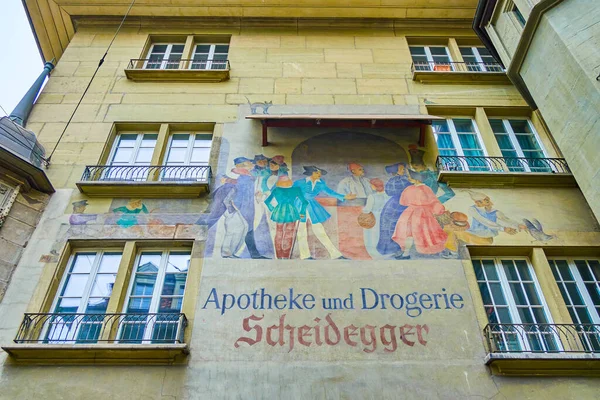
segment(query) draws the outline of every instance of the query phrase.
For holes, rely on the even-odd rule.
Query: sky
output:
[[[43,70],[43,63],[27,18],[21,0],[0,0],[2,7],[0,14],[0,45],[1,49],[0,56],[0,104],[9,114],[13,109]],[[4,112],[0,108],[0,116],[4,116]]]

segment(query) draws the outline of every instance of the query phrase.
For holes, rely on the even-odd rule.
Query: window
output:
[[[453,71],[452,62],[448,48],[444,46],[410,46],[410,50],[414,65],[416,70],[421,71]]]
[[[45,342],[80,342],[93,343],[98,340],[107,307],[113,288],[122,253],[118,252],[100,251],[98,252],[79,252],[74,254],[69,262],[68,272],[64,275],[61,287],[52,307],[55,314],[48,322]]]
[[[191,69],[210,70],[221,70],[228,69],[227,64],[229,45],[227,44],[196,44],[194,49],[193,60],[190,67]]]
[[[129,293],[124,312],[129,314],[122,325],[119,335],[119,342],[124,343],[162,343],[175,341],[183,327],[179,323],[190,259],[190,251],[143,251],[138,255],[135,266],[135,274],[131,282]]]
[[[109,158],[109,165],[116,168],[107,168],[104,173],[104,179],[117,180],[126,180],[143,181],[147,179],[148,173],[148,168],[130,168],[136,166],[141,167],[150,165],[156,144],[158,136],[157,134],[143,133],[121,133],[117,137]]]
[[[144,69],[179,69],[185,45],[182,43],[170,44],[158,43],[152,45],[148,54],[147,60]]]
[[[483,47],[460,47],[460,51],[468,71],[485,72],[504,72],[504,70],[500,64],[496,61],[487,48]]]
[[[527,259],[485,258],[472,260],[475,273],[489,323],[493,325],[492,329],[493,341],[501,352],[520,352],[524,351],[543,352],[560,351],[558,341],[551,330],[547,329],[547,325],[552,323],[547,307],[532,267]]]
[[[600,324],[600,262],[596,259],[549,259],[549,263],[572,319],[575,324]],[[578,326],[580,340],[587,351],[600,351],[600,332],[592,326]]]
[[[523,15],[515,4],[514,3],[510,9],[510,10],[513,14],[520,25],[522,27],[524,27],[526,23],[526,20]]]
[[[177,133],[170,136],[168,149],[166,153],[164,165],[171,167],[166,169],[161,177],[161,180],[206,180],[207,176],[208,170],[203,168],[192,168],[195,166],[204,166],[208,165],[212,141],[212,135],[200,133]]]
[[[454,163],[451,169],[462,171],[485,171],[489,170],[484,158],[486,154],[478,131],[475,122],[469,118],[453,118],[445,120],[434,120],[432,125],[439,151],[440,156],[447,156],[444,164]]]
[[[549,164],[545,161],[546,155],[540,144],[539,138],[532,126],[530,121],[526,119],[489,119],[490,124],[503,156],[506,164],[510,171],[517,172],[553,172]]]

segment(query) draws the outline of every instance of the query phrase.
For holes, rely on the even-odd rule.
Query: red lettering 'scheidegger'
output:
[[[242,326],[245,332],[254,332],[253,337],[243,336],[235,341],[234,346],[238,349],[243,342],[251,346],[265,341],[269,346],[287,346],[290,353],[297,343],[306,347],[327,345],[328,346],[336,346],[340,343],[344,343],[352,347],[362,347],[362,351],[369,353],[375,352],[380,342],[384,352],[389,353],[396,351],[400,343],[412,347],[417,343],[423,346],[427,346],[427,340],[423,337],[429,333],[429,327],[425,325],[413,325],[407,324],[400,326],[387,324],[379,327],[367,324],[361,327],[351,324],[340,329],[329,314],[325,317],[326,325],[320,326],[321,318],[314,318],[315,326],[303,325],[299,327],[289,325],[285,323],[286,314],[281,314],[278,325],[271,325],[264,328],[260,323],[265,316],[251,315],[243,320]],[[251,326],[252,321],[257,323]]]

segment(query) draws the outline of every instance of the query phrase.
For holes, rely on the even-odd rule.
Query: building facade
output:
[[[531,106],[540,111],[570,167],[580,187],[597,218],[600,214],[600,208],[597,183],[600,177],[600,165],[595,153],[600,145],[600,129],[597,116],[600,105],[600,54],[599,45],[600,29],[597,22],[600,18],[600,6],[583,0],[538,0],[534,1],[514,0],[500,1],[480,1],[474,26],[480,37],[495,51],[507,67],[507,74]]]
[[[55,189],[0,305],[1,337],[0,398],[135,398],[170,399],[223,398],[464,398],[474,396],[517,398],[596,398],[599,387],[600,227],[544,115],[534,111],[508,78],[503,65],[483,44],[471,27],[477,1],[369,2],[302,1],[294,6],[273,3],[192,1],[135,4],[113,42],[128,5],[120,1],[25,1],[43,56],[59,60],[27,123],[45,149],[56,149],[46,172]],[[108,53],[64,135],[62,131],[108,48]]]

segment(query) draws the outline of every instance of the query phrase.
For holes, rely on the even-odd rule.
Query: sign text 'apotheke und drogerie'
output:
[[[387,310],[398,311],[412,319],[427,313],[445,310],[461,310],[464,306],[463,297],[457,293],[448,293],[444,287],[437,293],[429,293],[411,292],[403,295],[398,293],[384,293],[372,288],[359,288],[358,297],[351,293],[346,297],[320,297],[310,293],[301,293],[292,288],[284,293],[271,293],[264,288],[248,293],[237,294],[219,292],[216,288],[212,288],[202,308],[218,310],[222,316],[231,309],[254,310],[253,314],[243,319],[242,328],[246,333],[234,342],[234,347],[253,346],[263,342],[270,346],[287,347],[290,353],[296,346],[313,347],[347,345],[371,354],[381,347],[385,353],[395,352],[401,345],[412,347],[416,345],[426,346],[430,327],[426,324],[386,324],[379,326],[368,324],[357,326],[353,324],[340,327],[330,311],[322,318],[316,317],[307,324],[297,326],[286,323],[286,313],[281,314],[276,324],[269,325],[264,322],[265,315],[259,311],[274,310],[306,310],[321,309],[325,311],[341,310]]]

